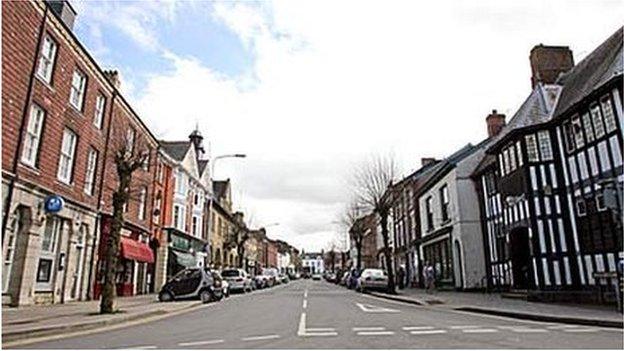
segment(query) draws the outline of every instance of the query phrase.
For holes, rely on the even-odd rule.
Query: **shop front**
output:
[[[454,286],[453,260],[451,246],[450,233],[445,233],[445,235],[441,235],[422,243],[421,249],[423,268],[427,263],[433,266],[435,273],[436,281],[436,285],[441,286]]]
[[[167,237],[168,248],[167,249],[167,269],[166,276],[168,280],[182,270],[187,268],[198,267],[204,267],[208,258],[209,247],[208,242],[187,234],[174,228],[166,228],[165,230]]]
[[[121,234],[120,240],[119,255],[117,261],[116,275],[115,279],[117,296],[130,296],[149,293],[149,288],[153,279],[153,267],[155,260],[154,252],[148,243],[149,239],[146,233],[136,228],[123,228]],[[107,243],[110,232],[112,217],[104,216],[102,220],[102,232],[99,250],[98,274],[94,289],[95,291],[95,298],[99,298],[104,280],[104,275],[106,251]]]

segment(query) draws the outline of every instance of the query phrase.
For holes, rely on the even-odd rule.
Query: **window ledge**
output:
[[[40,175],[40,170],[34,166],[31,165],[24,162],[20,160],[20,164],[22,167],[30,172],[37,174],[35,175]]]
[[[53,86],[42,77],[35,73],[35,78],[44,86],[49,90],[54,93],[56,92]]]

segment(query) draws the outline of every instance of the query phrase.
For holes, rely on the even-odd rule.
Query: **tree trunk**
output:
[[[245,268],[243,267],[244,259],[244,254],[245,250],[243,244],[241,244],[238,249],[237,251],[238,254],[239,268]]]
[[[356,263],[356,267],[358,272],[361,271],[362,265],[361,260],[362,262],[361,254],[362,256],[362,242],[360,239],[359,243],[357,240],[356,243],[356,249],[358,253]]]
[[[396,288],[395,284],[394,273],[392,263],[392,254],[389,245],[388,219],[388,213],[383,211],[379,213],[381,218],[380,222],[381,226],[381,231],[383,240],[384,248],[384,253],[388,278],[388,292],[392,294],[396,294]]]
[[[100,304],[100,313],[102,314],[115,312],[116,283],[115,281],[120,242],[120,233],[123,226],[123,208],[129,197],[128,191],[131,178],[131,175],[120,175],[119,184],[118,188],[113,195],[113,217],[107,242],[106,254],[104,264],[104,281],[102,289],[102,294]]]

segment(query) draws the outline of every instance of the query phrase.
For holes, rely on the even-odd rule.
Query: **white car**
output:
[[[367,290],[386,290],[388,287],[388,277],[385,271],[381,269],[365,269],[362,273],[357,279],[356,288],[357,291],[363,292]]]
[[[320,273],[316,273],[312,275],[312,279],[315,280],[321,280],[322,277]]]
[[[252,285],[253,283],[251,277],[244,270],[240,269],[224,269],[221,273],[222,278],[227,281],[229,286],[229,291],[238,291],[245,292],[252,291],[253,287]]]

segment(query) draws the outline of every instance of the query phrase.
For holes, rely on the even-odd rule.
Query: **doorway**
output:
[[[528,233],[528,229],[525,227],[522,227],[511,230],[510,235],[510,255],[512,266],[513,288],[525,290],[528,289],[529,279],[530,244]]]

